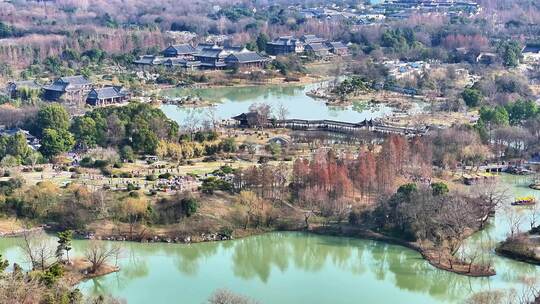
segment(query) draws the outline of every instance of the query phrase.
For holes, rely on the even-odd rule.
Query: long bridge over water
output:
[[[311,131],[324,131],[342,133],[354,133],[362,131],[369,131],[388,134],[399,134],[407,136],[421,136],[427,133],[429,126],[417,127],[406,127],[393,125],[374,120],[365,120],[358,123],[354,123],[331,120],[316,120],[288,119],[280,120],[270,119],[265,123],[265,127],[270,128],[286,128],[294,130]],[[247,127],[252,127],[257,125],[257,117],[249,117],[257,114],[254,113],[245,113],[232,118],[237,121],[240,126]]]
[[[423,135],[428,131],[427,127],[418,128],[398,126],[391,125],[376,121],[370,120],[365,120],[359,123],[353,123],[330,120],[310,120],[288,119],[286,120],[278,120],[273,123],[274,126],[280,128],[287,128],[295,130],[319,130],[344,133],[352,133],[363,130],[371,131],[380,133],[399,134],[413,136],[418,136]]]

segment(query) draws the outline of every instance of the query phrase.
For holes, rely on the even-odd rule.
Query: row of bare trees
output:
[[[27,262],[31,265],[32,270],[36,270],[45,271],[57,263],[64,263],[63,256],[58,254],[58,248],[54,243],[54,239],[47,235],[41,232],[33,232],[27,231],[23,233],[20,248],[26,258]],[[96,241],[91,241],[86,248],[84,252],[84,257],[90,264],[89,273],[94,273],[99,271],[102,267],[113,259],[118,259],[120,252],[120,247],[116,245],[111,245],[104,242]]]

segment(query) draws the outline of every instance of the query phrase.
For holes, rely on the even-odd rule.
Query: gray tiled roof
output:
[[[339,41],[335,42],[329,42],[328,41],[327,46],[333,49],[347,49],[348,47],[341,42]]]
[[[224,47],[224,50],[230,52],[240,52],[244,50],[244,47],[242,46],[227,46],[229,47]]]
[[[291,37],[281,37],[279,38],[268,43],[268,44],[275,45],[280,45],[284,46],[291,45],[291,46],[296,44],[297,42],[297,40]]]
[[[16,81],[11,84],[15,85],[18,88],[24,88],[22,87],[31,88],[40,88],[41,86],[34,80],[24,80],[22,81]]]
[[[186,60],[182,58],[171,58],[166,60],[162,63],[162,64],[166,66],[181,66],[185,67],[192,66],[196,66],[200,65],[200,61]]]
[[[217,46],[216,44],[212,43],[200,43],[196,46],[196,50],[198,51],[202,51],[203,49],[212,48],[216,48]]]
[[[169,46],[169,47],[163,51],[166,51],[171,48],[175,50],[178,56],[179,55],[192,54],[196,52],[197,51],[194,47],[189,44],[176,44],[178,45],[173,45]]]
[[[56,91],[63,92],[67,89],[65,88],[69,85],[66,83],[56,83],[56,82],[50,85],[45,85],[43,88],[43,89],[51,91]]]
[[[305,47],[311,49],[313,51],[319,51],[328,50],[328,48],[324,45],[321,43],[313,43],[309,44]]]
[[[61,77],[56,80],[50,85],[43,86],[43,89],[51,91],[65,92],[68,88],[77,89],[83,86],[92,84],[85,77],[81,75],[75,76],[67,76]]]
[[[78,76],[65,76],[60,78],[55,82],[60,82],[58,81],[72,85],[90,85],[91,83],[85,77],[81,75],[76,75]]]
[[[97,89],[91,89],[93,90],[89,93],[88,98],[102,99],[106,99],[124,97],[126,94],[122,91],[121,87],[117,87],[112,86],[108,87],[105,87]]]
[[[142,55],[144,56],[140,56],[139,59],[133,61],[133,63],[137,64],[146,65],[155,65],[160,64],[163,59],[164,58],[158,57],[157,57],[154,55]]]
[[[197,57],[201,57],[218,58],[223,51],[221,48],[204,48],[198,53],[194,55]]]
[[[303,41],[305,43],[317,43],[324,42],[325,40],[325,39],[317,37],[316,35],[304,35],[301,37],[301,41]]]
[[[540,53],[540,45],[528,45],[523,49],[522,53]]]
[[[34,139],[35,137],[29,133],[29,131],[22,129],[17,127],[17,128],[8,129],[2,128],[0,128],[0,136],[13,136],[17,134],[18,133],[23,133],[24,136],[25,134],[26,139],[29,140]]]
[[[241,63],[260,62],[265,61],[268,59],[255,52],[243,52],[241,53],[237,53],[229,55],[225,60],[228,61],[233,61]]]

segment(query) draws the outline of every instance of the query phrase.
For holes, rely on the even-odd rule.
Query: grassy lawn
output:
[[[35,185],[39,182],[47,180],[59,185],[65,184],[71,180],[70,178],[72,174],[71,172],[58,172],[54,170],[49,166],[45,166],[43,172],[23,172],[18,168],[11,170],[13,176],[19,176],[23,177],[27,184],[31,185]],[[0,180],[7,180],[11,177],[2,177]]]
[[[98,170],[82,168],[80,174],[64,171],[58,172],[54,170],[49,166],[45,166],[43,172],[23,172],[19,169],[12,170],[12,176],[19,176],[23,178],[27,185],[33,185],[43,181],[49,181],[59,186],[63,186],[72,182],[98,187],[105,185],[116,187],[132,183],[147,187],[156,183],[156,181],[146,181],[146,176],[152,174],[157,175],[168,172],[174,175],[182,175],[193,174],[202,175],[210,173],[224,165],[228,165],[234,168],[245,168],[254,165],[254,163],[245,161],[225,161],[203,162],[200,160],[188,165],[177,166],[177,163],[163,161],[153,164],[147,164],[141,161],[134,163],[125,164],[122,168],[113,169],[114,174],[125,173],[131,173],[140,177],[126,178],[111,178],[103,176]],[[7,180],[12,177],[2,177],[0,180]],[[157,169],[157,165],[166,167]]]

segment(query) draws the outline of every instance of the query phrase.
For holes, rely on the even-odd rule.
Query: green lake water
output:
[[[470,278],[436,269],[423,260],[419,254],[406,248],[372,241],[288,232],[277,232],[232,241],[192,244],[162,244],[121,243],[122,253],[118,262],[121,268],[120,272],[84,282],[79,287],[87,294],[107,293],[126,300],[130,303],[203,303],[215,289],[226,288],[266,303],[459,303],[475,292],[498,289],[521,288],[521,278],[539,276],[539,267],[495,256],[491,248],[481,249],[493,257],[497,275],[490,278]],[[470,250],[480,250],[475,246],[489,240],[492,247],[498,241],[504,239],[507,229],[504,217],[497,215],[492,226],[468,239],[467,246]],[[17,246],[19,240],[15,238],[0,239],[0,251],[11,262],[25,263]],[[504,175],[503,180],[511,186],[512,195],[539,194],[525,187],[527,180]],[[72,256],[83,251],[88,241],[75,241]]]
[[[323,100],[311,98],[305,94],[313,89],[324,85],[324,83],[317,84],[276,86],[278,85],[260,86],[232,87],[193,89],[168,89],[161,92],[162,95],[171,98],[187,96],[197,96],[204,100],[214,103],[216,118],[227,119],[248,111],[249,106],[254,103],[265,103],[270,105],[276,112],[280,105],[285,105],[289,112],[288,118],[305,119],[323,119],[336,120],[356,123],[364,120],[384,117],[392,114],[393,110],[386,105],[370,105],[368,100],[356,102],[350,106],[343,107],[327,106]],[[188,116],[193,116],[200,121],[208,119],[208,107],[193,108],[173,105],[162,105],[161,108],[168,117],[182,124]],[[412,111],[419,111],[419,105],[414,102]]]

